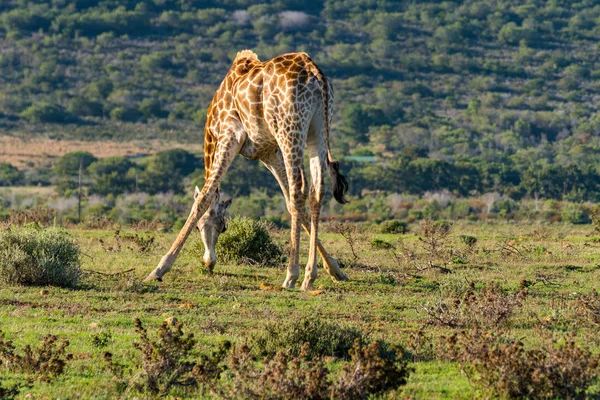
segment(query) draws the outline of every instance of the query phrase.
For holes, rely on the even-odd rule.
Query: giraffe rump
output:
[[[344,204],[348,203],[348,201],[345,197],[345,193],[347,192],[348,188],[348,182],[344,176],[339,172],[339,161],[328,161],[328,168],[329,174],[331,178],[333,186],[333,195],[337,202]]]

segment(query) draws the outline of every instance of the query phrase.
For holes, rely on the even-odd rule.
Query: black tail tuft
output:
[[[333,192],[334,198],[341,204],[345,204],[349,202],[345,199],[345,194],[348,189],[348,182],[344,176],[339,172],[339,162],[333,161],[328,164],[328,168],[329,172],[333,185]]]

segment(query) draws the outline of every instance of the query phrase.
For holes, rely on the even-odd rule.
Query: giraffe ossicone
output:
[[[321,205],[324,193],[324,171],[326,167],[332,180],[334,199],[344,204],[348,183],[339,170],[339,163],[333,159],[328,142],[333,108],[333,90],[330,82],[319,68],[306,53],[286,53],[262,63],[251,49],[238,52],[232,66],[217,90],[208,108],[204,134],[205,183],[202,189],[195,187],[194,202],[189,217],[169,250],[146,280],[160,280],[172,267],[181,249],[196,224],[200,231],[206,251],[202,259],[210,272],[216,264],[215,247],[220,234],[226,229],[224,215],[231,202],[221,202],[219,198],[219,184],[237,153],[251,160],[259,160],[270,170],[281,187],[291,219],[290,257],[284,287],[293,288],[299,275],[299,244],[301,227],[309,236],[310,244],[305,276],[301,288],[311,289],[317,276],[317,252],[321,255],[325,269],[334,280],[341,281],[349,279],[341,270],[337,261],[328,255],[318,238],[318,229]],[[310,169],[310,189],[304,169],[304,150],[308,150]],[[305,211],[308,199],[310,215]]]

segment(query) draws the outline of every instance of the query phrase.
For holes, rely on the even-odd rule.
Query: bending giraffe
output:
[[[195,199],[190,215],[170,249],[146,280],[160,280],[170,270],[186,240],[196,224],[201,233],[205,249],[203,260],[210,272],[216,263],[215,249],[218,237],[225,229],[224,212],[230,203],[219,202],[219,184],[237,153],[251,160],[260,160],[273,174],[281,187],[291,219],[290,257],[284,287],[293,288],[299,275],[299,257],[300,225],[311,238],[305,277],[301,287],[303,291],[312,288],[317,275],[317,250],[322,257],[324,267],[334,280],[348,280],[335,260],[328,255],[318,239],[318,226],[324,190],[324,170],[326,166],[332,179],[334,198],[341,203],[346,203],[344,196],[349,184],[339,171],[339,165],[332,157],[329,144],[329,133],[333,104],[333,92],[330,82],[306,53],[288,53],[262,63],[250,49],[238,53],[229,71],[216,92],[208,109],[204,133],[205,182],[201,191],[196,187]],[[303,164],[305,147],[308,151],[310,162],[311,185],[309,190]],[[310,205],[310,223],[306,211],[307,197]]]

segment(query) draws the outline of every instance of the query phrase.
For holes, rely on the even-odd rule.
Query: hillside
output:
[[[377,163],[346,162],[355,196],[365,189],[415,194],[445,189],[460,195],[497,191],[515,198],[534,197],[600,201],[600,118],[596,101],[600,92],[596,79],[600,74],[600,8],[592,0],[565,4],[554,1],[493,1],[481,0],[446,2],[422,1],[279,1],[266,5],[244,0],[195,1],[127,1],[67,0],[30,3],[0,0],[0,69],[0,128],[5,136],[94,141],[169,140],[180,143],[199,143],[207,105],[238,50],[251,47],[263,60],[288,51],[307,51],[335,83],[336,105],[332,145],[336,156],[377,156]]]

